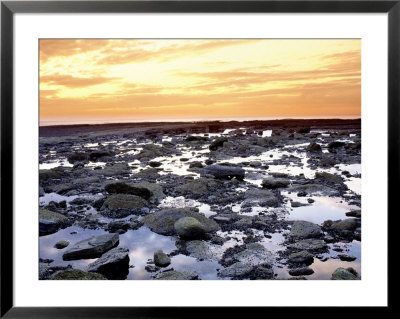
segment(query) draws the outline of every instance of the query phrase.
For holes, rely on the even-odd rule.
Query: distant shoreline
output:
[[[152,131],[153,133],[162,132],[167,133],[180,132],[194,133],[198,131],[203,131],[207,127],[211,132],[226,129],[231,129],[243,127],[252,127],[256,129],[270,129],[279,127],[282,128],[292,128],[302,126],[308,126],[312,129],[323,129],[336,128],[349,129],[361,127],[361,118],[351,119],[341,119],[286,119],[264,120],[245,120],[241,121],[237,120],[225,121],[219,120],[199,121],[153,122],[105,123],[107,124],[75,124],[57,125],[39,126],[39,137],[62,136],[76,134],[82,134],[103,132],[113,132],[124,131],[141,132]]]

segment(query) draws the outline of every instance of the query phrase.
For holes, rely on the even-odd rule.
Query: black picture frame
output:
[[[13,209],[13,52],[13,21],[15,13],[124,13],[128,12],[147,13],[220,13],[228,12],[249,13],[263,12],[280,13],[388,13],[388,171],[388,214],[389,219],[388,228],[388,248],[394,240],[389,225],[393,225],[393,217],[398,211],[396,187],[399,183],[400,124],[400,115],[400,0],[392,1],[367,0],[351,1],[280,1],[273,1],[1,1],[1,173],[0,177],[1,181],[1,270],[1,317],[12,318],[109,318],[155,317],[172,318],[188,316],[188,309],[184,307],[158,308],[130,307],[65,307],[61,308],[39,307],[31,308],[15,307],[13,301]],[[306,314],[310,309],[293,307],[289,310],[296,311],[296,315]],[[232,311],[237,314],[239,309],[218,308],[226,317]],[[202,316],[206,311],[211,314],[209,307],[195,309],[195,313]],[[279,314],[280,308],[269,308],[268,316]],[[389,310],[392,303],[389,296],[388,306],[380,309]],[[259,308],[245,309],[247,316],[250,310],[260,311]],[[333,307],[332,312],[338,314],[341,310]],[[217,315],[216,309],[211,312]],[[390,287],[390,279],[387,286]]]

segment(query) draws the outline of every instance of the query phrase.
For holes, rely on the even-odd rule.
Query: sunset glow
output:
[[[361,41],[348,39],[338,40],[248,40],[244,39],[186,40],[50,40],[42,39],[40,43],[40,124],[60,121],[66,123],[103,121],[147,121],[181,119],[251,118],[308,117],[361,117]]]

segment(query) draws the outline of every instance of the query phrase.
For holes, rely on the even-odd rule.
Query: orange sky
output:
[[[361,117],[361,41],[348,39],[338,40],[244,40],[218,39],[210,40],[53,40],[42,39],[40,45],[40,123],[55,121],[73,122],[153,120],[225,118],[306,117]]]

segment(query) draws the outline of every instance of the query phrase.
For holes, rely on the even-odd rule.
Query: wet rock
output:
[[[115,195],[108,196],[106,200],[104,202],[102,206],[101,210],[108,209],[139,209],[147,205],[148,204],[146,200],[145,200],[141,197],[135,195],[123,194],[113,194]]]
[[[199,279],[198,273],[194,272],[181,271],[169,270],[171,271],[166,271],[158,274],[154,279],[157,280],[195,280]]]
[[[198,209],[187,207],[185,208],[167,208],[147,215],[142,219],[143,223],[153,231],[159,234],[166,235],[175,235],[176,233],[174,225],[180,218],[185,217],[192,217],[196,219],[204,226],[205,232],[214,232],[220,229],[217,223],[213,220],[206,217],[202,214],[198,213]]]
[[[290,183],[290,181],[289,179],[281,178],[272,178],[274,179],[269,178],[268,179],[264,179],[262,182],[262,187],[269,189],[283,188],[287,187]]]
[[[81,270],[75,269],[70,269],[62,271],[56,273],[52,278],[52,280],[107,280],[107,278],[102,275],[97,273],[85,272]]]
[[[248,201],[261,203],[260,206],[270,206],[275,207],[279,205],[279,201],[278,199],[273,192],[266,189],[262,189],[256,188],[254,189],[248,189],[244,194],[245,199]]]
[[[39,186],[39,197],[46,195],[45,194],[44,189],[43,188]]]
[[[303,264],[303,263],[308,265],[313,263],[313,254],[312,254],[305,250],[299,252],[290,254],[288,258],[288,261],[291,263]]]
[[[94,236],[80,241],[75,244],[63,254],[63,260],[87,259],[100,257],[104,253],[116,246],[119,242],[119,234],[103,234],[105,235]]]
[[[346,230],[351,231],[355,230],[358,226],[357,220],[353,218],[349,218],[349,219],[340,220],[336,221],[333,221],[330,227],[331,228],[334,230]]]
[[[155,161],[150,161],[149,163],[149,167],[150,166],[154,168],[159,167],[163,164],[161,162]]]
[[[112,249],[105,253],[98,259],[92,263],[88,265],[87,270],[89,272],[94,272],[99,273],[103,275],[108,279],[121,280],[126,279],[129,272],[129,260],[130,262],[129,253],[129,249],[125,247],[118,247]]]
[[[131,228],[131,223],[124,220],[115,220],[117,221],[112,221],[107,225],[106,230],[111,233],[116,233],[118,232],[119,234],[124,233],[129,229]]]
[[[287,190],[294,193],[301,192],[305,192],[308,194],[322,193],[325,195],[337,195],[338,191],[335,189],[324,185],[311,183],[312,184],[294,184],[290,187]]]
[[[205,227],[196,219],[192,217],[182,217],[177,221],[175,222],[174,227],[176,232],[181,238],[186,239],[196,239],[204,237],[205,233]]]
[[[327,181],[333,183],[343,184],[343,178],[338,175],[331,174],[326,172],[316,172],[315,177],[317,179],[322,179]]]
[[[151,197],[152,193],[146,188],[138,187],[134,187],[127,184],[126,183],[118,182],[119,183],[114,183],[106,185],[105,188],[106,191],[111,194],[126,194],[135,195],[143,198],[147,200]]]
[[[214,176],[215,178],[222,179],[226,178],[230,179],[234,177],[239,180],[241,181],[244,179],[245,173],[244,169],[237,167],[221,165],[215,165],[210,165],[204,168],[203,169],[204,173],[207,174]]]
[[[234,277],[232,278],[240,277],[244,277],[248,275],[252,272],[253,268],[253,266],[249,264],[242,262],[237,262],[219,271],[218,274],[221,277]]]
[[[252,272],[250,274],[249,278],[254,280],[265,279],[273,279],[274,277],[274,272],[270,265],[260,265],[255,267],[254,267]]]
[[[146,271],[149,272],[158,272],[156,271],[160,270],[160,268],[153,265],[146,265],[145,268]]]
[[[310,133],[310,127],[301,127],[297,129],[296,132],[296,133],[303,134]]]
[[[346,212],[346,216],[350,217],[361,218],[361,210],[356,210],[354,211]]]
[[[187,194],[198,195],[204,195],[213,190],[218,186],[218,183],[214,180],[207,178],[199,178],[199,179],[187,181],[186,184],[176,187],[175,189],[178,193],[183,195]]]
[[[156,180],[160,175],[159,174],[159,169],[155,168],[146,168],[148,169],[144,169],[134,175],[135,178],[152,180]]]
[[[44,169],[39,171],[39,178],[40,182],[42,182],[48,179],[58,179],[62,178],[65,174],[65,173],[63,169],[55,168],[52,169]]]
[[[331,280],[358,280],[359,278],[354,274],[347,269],[340,267],[341,268],[337,268],[332,275]]]
[[[60,249],[66,248],[68,245],[69,247],[70,241],[66,240],[61,240],[57,242],[54,246],[55,248]]]
[[[323,240],[317,239],[304,239],[297,242],[288,245],[287,247],[293,249],[299,250],[316,251],[322,250],[327,248],[327,244]]]
[[[306,150],[310,152],[322,152],[322,149],[320,144],[313,142],[312,142],[307,146]]]
[[[355,256],[353,256],[345,254],[338,254],[339,259],[343,261],[353,261],[357,259]]]
[[[84,162],[89,160],[89,158],[88,154],[79,152],[75,152],[68,155],[67,159],[69,163],[73,164],[77,162]]]
[[[332,141],[334,142],[330,142],[328,145],[328,148],[332,149],[333,148],[337,148],[345,146],[345,143],[344,142],[336,141]]]
[[[163,156],[165,151],[163,148],[163,147],[153,144],[146,144],[145,146],[144,144],[142,151],[136,156],[139,160],[143,161],[147,161],[157,157]]]
[[[196,162],[192,162],[189,164],[189,168],[203,168],[204,166],[201,162],[197,161]]]
[[[201,260],[205,259],[208,260],[212,260],[216,258],[216,257],[212,252],[208,243],[202,240],[193,240],[185,243],[186,250],[191,256]]]
[[[46,209],[40,208],[39,209],[39,235],[42,236],[50,234],[57,232],[60,228],[64,228],[68,226],[70,223],[68,219],[68,218],[63,215]]]
[[[170,256],[169,258],[162,250],[159,250],[154,253],[154,262],[156,266],[163,267],[167,267],[171,262]]]
[[[88,174],[92,175],[109,177],[113,177],[123,175],[127,175],[129,174],[131,169],[127,163],[117,163],[110,165],[106,166],[101,170],[94,170],[88,171]]]
[[[291,269],[289,270],[289,274],[292,276],[303,276],[310,275],[314,273],[314,270],[308,267],[301,267],[303,268],[299,268]]]
[[[311,198],[308,198],[307,200],[309,204],[310,202],[310,204],[315,202],[315,200]]]
[[[225,137],[218,137],[210,144],[209,149],[212,151],[216,151],[219,147],[223,147],[224,143],[228,141],[229,140]]]
[[[272,265],[274,259],[273,254],[269,251],[262,245],[259,243],[251,243],[245,245],[245,249],[233,255],[234,259],[241,262],[247,263],[254,266],[262,264],[266,265],[267,264]]]
[[[113,154],[111,152],[101,151],[94,151],[96,152],[91,152],[89,155],[89,160],[92,161],[96,161],[100,158],[112,156]]]
[[[304,221],[294,221],[290,233],[290,237],[294,239],[298,239],[315,238],[321,237],[322,233],[321,228],[320,226],[310,222]]]

